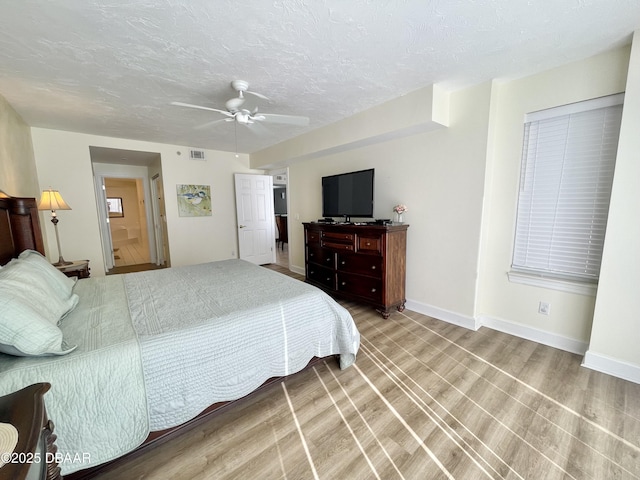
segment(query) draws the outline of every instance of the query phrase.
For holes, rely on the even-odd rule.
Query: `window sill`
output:
[[[546,277],[529,273],[514,271],[510,271],[506,273],[510,282],[545,288],[557,290],[565,292],[589,296],[596,296],[597,284],[587,283],[562,279]]]

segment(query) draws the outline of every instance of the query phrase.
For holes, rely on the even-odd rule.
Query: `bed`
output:
[[[342,369],[354,363],[361,336],[348,312],[323,292],[307,284],[241,260],[233,260],[122,275],[73,280],[57,272],[42,255],[43,249],[35,199],[0,198],[0,266],[0,303],[4,312],[12,310],[20,298],[32,303],[31,307],[18,306],[16,315],[0,314],[0,369],[0,396],[34,383],[49,382],[52,386],[45,399],[49,417],[56,423],[58,449],[67,460],[60,465],[63,475],[81,479],[84,473],[177,434],[198,419],[243,398],[277,379],[299,372],[315,360],[336,356]],[[9,343],[6,323],[36,324],[52,337],[36,341],[40,333],[18,333]],[[23,293],[20,282],[29,284],[29,293]]]

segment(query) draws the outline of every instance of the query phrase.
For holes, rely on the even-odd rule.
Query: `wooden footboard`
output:
[[[246,396],[239,399],[227,402],[220,402],[212,405],[206,409],[196,417],[174,428],[156,432],[151,432],[141,446],[124,456],[107,463],[91,468],[75,472],[64,476],[65,480],[80,480],[89,479],[115,468],[138,457],[161,444],[173,439],[190,430],[202,424],[208,420],[234,406],[251,398],[257,394],[280,383],[292,375],[297,375],[300,371],[287,377],[272,377],[255,390]],[[314,357],[301,372],[314,366],[331,357],[320,358]],[[337,361],[339,361],[339,356],[333,356]]]

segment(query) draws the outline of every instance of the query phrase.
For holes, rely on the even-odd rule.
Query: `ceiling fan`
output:
[[[199,126],[195,128],[202,129],[207,128],[222,122],[230,122],[234,121],[239,124],[245,125],[254,132],[260,134],[264,134],[268,131],[260,124],[263,122],[267,123],[282,124],[298,126],[307,126],[310,118],[301,116],[287,115],[264,113],[258,113],[258,109],[250,110],[241,108],[245,101],[245,94],[249,94],[264,99],[268,100],[268,98],[260,93],[248,91],[249,83],[243,80],[235,80],[231,82],[232,88],[238,92],[238,96],[227,101],[225,105],[226,110],[219,109],[198,105],[189,104],[181,102],[171,102],[172,105],[198,109],[220,113],[227,118],[217,119]]]

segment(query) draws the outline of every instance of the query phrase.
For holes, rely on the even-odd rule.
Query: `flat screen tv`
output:
[[[325,217],[345,217],[345,222],[350,222],[350,217],[364,217],[369,218],[373,217],[374,191],[374,169],[370,169],[359,171],[322,177],[322,199],[323,211],[322,215]]]

